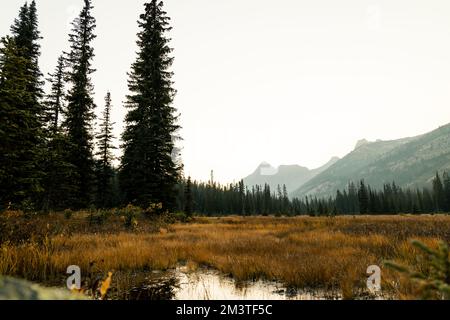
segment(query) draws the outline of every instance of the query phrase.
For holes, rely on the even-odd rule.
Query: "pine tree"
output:
[[[444,204],[445,204],[444,209],[446,212],[450,212],[450,175],[446,172],[443,173],[443,177],[444,199],[445,199]]]
[[[6,130],[0,130],[1,134],[8,137],[1,140],[5,142],[0,168],[0,172],[4,172],[6,180],[12,179],[9,174],[17,170],[13,177],[18,181],[9,183],[9,187],[5,194],[5,201],[10,201],[15,204],[26,202],[28,208],[35,205],[42,189],[41,182],[43,175],[41,166],[43,141],[42,120],[43,111],[40,101],[42,97],[42,86],[41,75],[38,64],[40,53],[38,23],[36,5],[34,0],[29,7],[26,2],[21,8],[18,16],[11,27],[12,37],[2,40],[3,47],[1,68],[3,92],[1,97],[4,108],[1,120]],[[7,140],[14,136],[13,146],[7,144]]]
[[[95,117],[93,112],[95,105],[92,97],[93,93],[93,87],[90,76],[95,70],[91,67],[92,60],[94,56],[94,51],[90,43],[97,37],[94,33],[95,26],[95,18],[90,14],[93,8],[90,0],[84,0],[84,6],[79,16],[74,20],[72,32],[69,36],[71,52],[67,55],[67,59],[70,69],[68,73],[68,77],[71,87],[68,93],[68,104],[66,117],[64,125],[67,130],[70,143],[70,161],[76,171],[71,182],[75,189],[74,199],[76,200],[71,207],[78,208],[88,207],[92,202],[92,196],[94,172],[93,171],[94,164],[92,150],[92,122]]]
[[[433,181],[433,189],[434,199],[435,209],[438,213],[439,212],[443,211],[445,204],[445,199],[444,188],[440,177],[438,172],[436,172],[436,175]]]
[[[169,19],[163,9],[163,3],[154,0],[145,4],[145,13],[140,16],[139,26],[141,30],[138,34],[138,39],[137,43],[139,48],[138,56],[132,67],[129,82],[129,89],[131,93],[127,98],[127,105],[126,128],[122,136],[124,153],[122,159],[120,181],[126,202],[134,203],[141,206],[147,206],[151,203],[162,203],[165,209],[172,210],[176,202],[176,192],[175,187],[179,179],[180,168],[174,161],[172,155],[174,148],[174,136],[179,127],[176,123],[177,117],[172,103],[175,91],[172,87],[172,74],[169,70],[174,59],[169,56],[172,51],[166,33],[171,30]]]
[[[185,213],[187,217],[191,217],[193,213],[193,204],[192,185],[191,179],[189,176],[188,179],[186,183],[184,195],[185,200],[184,203],[184,213]]]
[[[33,103],[33,95],[28,89],[31,79],[28,67],[28,60],[22,56],[13,38],[8,37],[1,39],[0,58],[0,173],[0,205],[5,206],[11,204],[20,204],[24,201],[30,201],[41,190],[40,181],[40,175],[36,174],[38,170],[36,161],[37,155],[36,144],[40,141],[36,139],[40,135],[40,131],[35,114],[28,111],[28,106]]]
[[[49,75],[48,81],[50,84],[50,93],[47,95],[45,103],[46,108],[44,117],[46,132],[45,150],[43,160],[43,168],[45,175],[43,179],[43,186],[45,190],[42,203],[42,207],[45,211],[63,209],[68,208],[73,201],[72,197],[74,190],[70,183],[75,173],[74,168],[69,161],[70,154],[68,152],[70,142],[64,130],[61,126],[61,116],[65,108],[65,88],[64,84],[65,66],[64,58],[60,55],[54,73]]]
[[[98,141],[98,151],[96,154],[99,158],[96,173],[97,171],[97,200],[96,198],[97,207],[103,208],[107,207],[111,207],[113,200],[111,197],[112,194],[114,170],[112,166],[113,157],[112,150],[117,148],[111,143],[115,138],[113,135],[113,127],[114,123],[111,122],[111,95],[109,91],[105,98],[105,108],[103,114],[102,122],[100,125],[100,132],[96,137]]]
[[[41,81],[42,74],[39,67],[40,47],[39,42],[42,38],[38,29],[38,20],[36,4],[35,0],[33,0],[29,6],[26,2],[21,8],[18,16],[11,27],[11,31],[16,44],[19,49],[20,55],[27,60],[27,66],[30,77],[29,83],[27,87],[32,96],[33,101],[29,106],[35,114],[40,115],[42,111],[40,101],[43,96],[43,81]]]
[[[359,212],[359,204],[358,193],[355,184],[351,181],[348,186],[348,207],[349,213],[355,214],[355,213]]]
[[[245,200],[245,188],[244,181],[242,180],[240,180],[238,186],[239,197],[238,204],[238,210],[237,212],[242,215],[245,215],[246,213]]]
[[[359,205],[360,213],[363,214],[364,214],[368,213],[369,205],[369,199],[367,189],[364,183],[364,179],[360,181],[360,186],[358,192]]]
[[[285,184],[283,184],[283,199],[282,210],[284,214],[291,214],[290,210],[290,206],[288,193],[287,188]]]
[[[48,81],[50,85],[50,92],[47,96],[45,104],[46,108],[45,109],[44,120],[48,131],[47,136],[51,134],[56,134],[59,130],[61,120],[61,116],[64,108],[65,92],[64,78],[65,74],[65,61],[63,56],[60,56],[58,59],[56,68],[54,73],[49,75]]]

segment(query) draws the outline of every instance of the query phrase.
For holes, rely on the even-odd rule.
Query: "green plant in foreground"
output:
[[[400,265],[391,261],[385,262],[386,266],[401,273],[406,275],[410,280],[419,284],[419,290],[422,299],[436,298],[450,300],[450,268],[449,247],[444,241],[440,242],[437,250],[433,250],[421,242],[416,240],[411,243],[422,252],[421,253],[426,257],[426,272],[413,270],[409,267]]]
[[[68,209],[64,210],[64,215],[65,219],[70,220],[73,215],[73,211],[71,209]]]
[[[142,209],[132,205],[130,204],[120,211],[124,220],[125,226],[128,228],[136,228],[138,224],[138,223],[137,219],[138,215],[142,214]]]

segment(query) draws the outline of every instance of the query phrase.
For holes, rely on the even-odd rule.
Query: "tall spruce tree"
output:
[[[358,191],[359,209],[359,210],[361,214],[365,214],[368,213],[369,207],[369,197],[367,189],[363,180],[360,181],[360,186]]]
[[[96,199],[96,206],[102,208],[111,207],[114,200],[113,198],[112,200],[114,171],[112,164],[113,158],[112,150],[117,148],[113,144],[114,137],[113,132],[113,127],[114,123],[111,122],[111,112],[112,104],[110,91],[108,92],[105,98],[105,107],[103,113],[103,118],[101,119],[100,130],[96,137],[97,139],[98,150],[96,154],[98,158],[96,169],[97,182]]]
[[[44,157],[43,164],[45,175],[43,179],[44,195],[42,202],[42,207],[45,211],[63,209],[69,207],[73,201],[72,197],[74,189],[70,183],[75,175],[74,168],[70,163],[70,155],[68,151],[70,144],[65,130],[61,125],[61,117],[65,110],[65,86],[64,82],[65,70],[65,61],[63,56],[59,56],[54,74],[49,74],[48,81],[50,85],[50,91],[45,100],[45,124],[46,136]]]
[[[36,160],[37,156],[36,145],[40,131],[37,118],[28,108],[33,102],[33,95],[28,89],[31,79],[28,67],[28,60],[20,54],[21,49],[16,44],[13,38],[7,37],[1,39],[0,54],[0,170],[0,205],[4,207],[10,204],[19,205],[24,201],[31,201],[35,194],[41,191],[40,180],[40,175],[36,174],[37,168]]]
[[[169,18],[163,8],[163,3],[155,0],[145,4],[145,12],[141,15],[138,23],[141,30],[138,34],[138,56],[132,67],[128,84],[131,93],[127,98],[127,104],[126,127],[122,137],[124,153],[122,159],[120,178],[121,187],[127,202],[142,206],[147,206],[151,203],[162,203],[163,207],[168,210],[174,209],[176,192],[175,187],[180,175],[180,166],[175,163],[172,156],[174,148],[174,135],[178,129],[176,111],[172,104],[175,91],[172,87],[172,73],[170,69],[174,58],[170,57],[171,50],[167,33],[171,28],[169,24]]]
[[[186,182],[184,193],[184,212],[187,217],[191,217],[193,214],[193,208],[194,204],[193,203],[192,184],[191,177],[188,177],[188,178]]]
[[[444,187],[441,179],[438,172],[436,172],[436,175],[432,182],[433,188],[434,199],[435,209],[438,213],[444,210],[445,204],[445,198]]]
[[[71,86],[68,92],[68,106],[64,126],[66,127],[70,144],[70,162],[76,171],[71,182],[74,187],[74,202],[70,207],[81,208],[91,205],[93,200],[92,196],[94,177],[94,164],[92,148],[93,135],[92,130],[92,123],[95,117],[94,113],[95,105],[93,99],[93,87],[90,76],[95,71],[92,67],[92,60],[94,57],[94,50],[91,44],[96,37],[94,30],[96,26],[96,21],[91,12],[93,8],[91,0],[84,0],[84,6],[79,15],[72,24],[73,28],[69,38],[71,51],[67,54],[68,67],[69,65],[68,78]]]
[[[31,94],[33,100],[29,106],[35,115],[41,115],[42,109],[40,102],[40,100],[43,96],[43,81],[41,80],[42,74],[39,67],[40,45],[38,41],[42,39],[42,38],[38,29],[38,20],[36,2],[33,0],[30,5],[26,3],[21,7],[18,18],[16,18],[11,28],[12,35],[19,50],[20,55],[27,60],[27,66],[30,77],[29,78],[29,83],[27,87]]]
[[[47,80],[50,85],[50,93],[47,95],[45,103],[45,116],[44,118],[46,126],[47,132],[48,130],[47,136],[51,134],[56,134],[59,130],[62,117],[61,116],[64,111],[65,89],[64,76],[65,78],[65,60],[63,56],[60,56],[57,61],[57,65],[53,74],[49,74],[49,78]]]
[[[7,183],[8,187],[6,192],[0,196],[3,200],[17,205],[26,202],[26,207],[29,208],[36,203],[42,190],[41,183],[43,175],[41,166],[43,139],[42,122],[43,110],[40,102],[43,93],[42,88],[41,74],[38,63],[40,52],[38,23],[36,4],[34,0],[29,6],[26,2],[20,9],[19,15],[11,26],[12,38],[4,38],[3,43],[1,68],[2,78],[2,89],[1,102],[3,106],[1,122],[4,127],[0,131],[5,137],[0,163],[0,174],[7,180],[11,179],[11,173],[16,182]],[[14,137],[13,145],[8,143],[8,139]]]
[[[450,212],[450,174],[449,176],[448,172],[444,172],[443,175],[443,183],[445,203],[444,209],[446,212]]]

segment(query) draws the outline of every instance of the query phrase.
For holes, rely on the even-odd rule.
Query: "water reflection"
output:
[[[222,276],[217,272],[208,270],[208,271],[188,273],[178,270],[176,273],[179,280],[179,286],[175,291],[175,295],[174,299],[185,300],[284,300],[288,299],[295,300],[300,300],[325,299],[323,292],[299,292],[295,290],[288,290],[281,284],[274,282],[259,281],[251,282],[237,282],[231,278]]]
[[[213,270],[205,270],[189,271],[182,267],[162,273],[153,273],[147,277],[144,283],[136,287],[129,292],[128,298],[132,300],[239,300],[306,300],[329,299],[340,299],[338,294],[318,290],[312,291],[305,291],[288,289],[280,283],[263,281],[252,281],[238,282],[231,278],[224,276],[218,272]]]

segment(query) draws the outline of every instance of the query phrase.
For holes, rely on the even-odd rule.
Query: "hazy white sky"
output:
[[[352,150],[358,139],[393,139],[424,133],[450,121],[450,0],[280,0],[275,1],[253,0],[167,0],[165,5],[174,29],[171,34],[175,60],[173,68],[178,94],[175,103],[181,114],[185,173],[197,179],[208,179],[210,170],[214,168],[216,180],[229,182],[249,174],[264,160],[272,164],[300,164],[312,168],[320,166],[334,156],[343,156]],[[135,57],[137,21],[145,0],[116,1],[94,0],[94,14],[97,19],[97,33],[94,83],[97,103],[101,108],[107,90],[111,90],[118,136],[122,129],[122,120],[125,113],[122,103],[127,92],[127,72]],[[83,0],[37,0],[41,31],[43,36],[41,66],[44,73],[51,72],[61,51],[67,49],[69,24],[82,8]],[[0,36],[6,35],[24,0],[1,0],[0,17]]]

